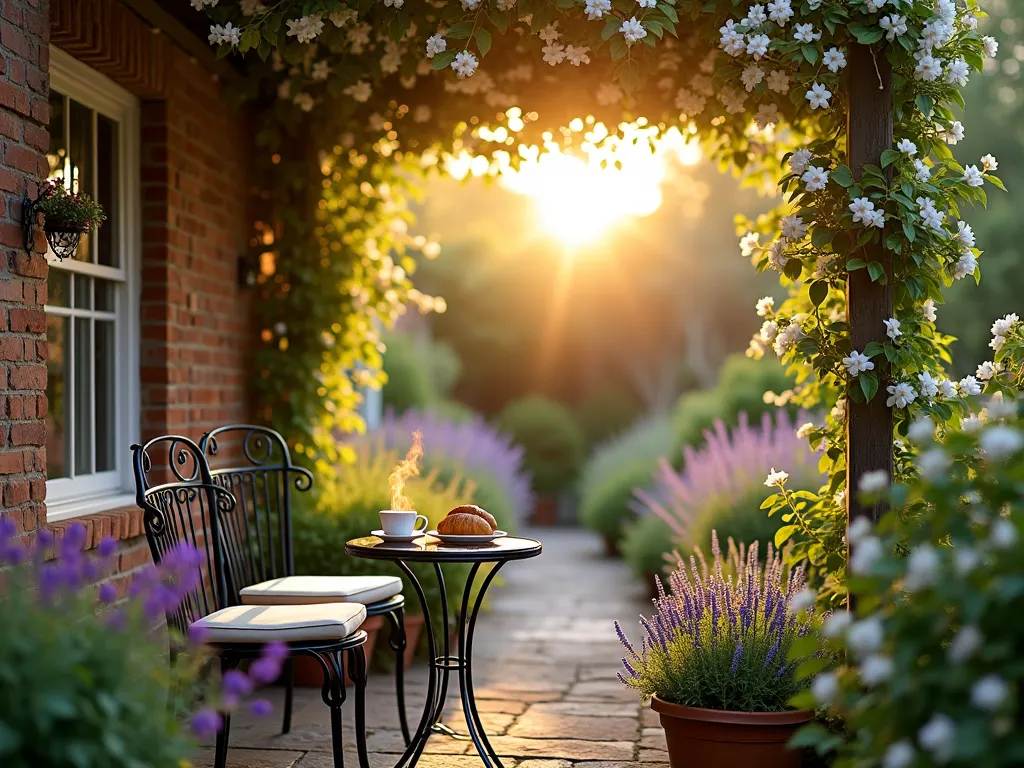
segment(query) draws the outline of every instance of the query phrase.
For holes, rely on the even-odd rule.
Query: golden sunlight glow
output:
[[[593,124],[584,132],[584,121],[576,120],[569,126],[572,133],[582,133],[581,154],[567,154],[556,141],[548,140],[541,151],[535,148],[519,152],[524,159],[517,170],[508,169],[501,174],[501,183],[514,192],[532,197],[535,201],[540,227],[567,246],[576,247],[595,242],[614,228],[630,220],[651,216],[662,204],[662,183],[666,177],[671,159],[690,166],[700,160],[700,151],[694,141],[688,141],[676,128],[662,133],[657,127],[635,124],[620,124],[618,133],[610,134],[602,123]]]

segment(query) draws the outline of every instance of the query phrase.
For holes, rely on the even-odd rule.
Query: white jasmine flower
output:
[[[1017,415],[1017,405],[1015,401],[1006,400],[1001,392],[997,392],[992,396],[987,409],[990,419],[997,420],[1006,419]]]
[[[865,197],[854,198],[848,209],[853,213],[853,223],[866,222],[868,215],[875,210],[875,205],[869,198]]]
[[[926,544],[922,544],[915,548],[910,554],[907,560],[907,571],[903,585],[908,592],[917,592],[932,586],[938,581],[941,562],[938,554],[934,548]],[[945,455],[940,449],[934,449],[925,454],[920,458],[932,453],[937,453],[945,460]],[[947,466],[944,462],[943,467]]]
[[[887,390],[889,397],[886,402],[887,407],[905,408],[916,399],[917,395],[916,391],[913,386],[905,382],[899,382],[894,385],[888,385]]]
[[[768,15],[771,20],[775,22],[780,26],[784,26],[794,15],[791,5],[791,0],[774,0],[767,4]]]
[[[474,11],[479,8],[483,0],[460,0],[463,9],[467,11]]]
[[[774,349],[778,357],[782,357],[792,349],[800,338],[804,335],[802,330],[798,324],[792,323],[782,330],[778,335],[774,344]]]
[[[741,91],[728,87],[724,87],[719,95],[719,100],[726,108],[727,113],[732,114],[737,114],[743,112],[746,95]]]
[[[330,75],[332,70],[329,64],[326,60],[315,62],[311,70],[311,76],[314,80],[321,81],[326,80]]]
[[[921,56],[915,69],[915,75],[917,79],[927,82],[933,82],[938,79],[942,71],[941,62],[936,58],[929,54]]]
[[[789,159],[789,163],[791,171],[798,175],[803,174],[809,166],[810,162],[814,155],[804,147],[795,151]]]
[[[952,719],[943,714],[936,714],[918,731],[918,740],[922,748],[931,753],[935,761],[941,763],[947,762],[951,759],[956,739],[956,726]]]
[[[974,232],[970,225],[963,221],[958,221],[957,226],[958,230],[955,236],[958,241],[966,247],[973,248],[976,244],[976,240]]]
[[[694,116],[700,114],[705,109],[706,103],[705,97],[686,88],[681,88],[677,93],[675,100],[675,106],[683,113],[690,116]]]
[[[805,422],[796,430],[796,437],[799,439],[803,439],[808,437],[815,431],[816,427],[812,422]]]
[[[996,376],[1002,369],[1002,365],[991,361],[986,361],[979,365],[976,371],[976,376],[978,380],[987,381]]]
[[[967,545],[955,547],[953,551],[953,559],[954,567],[958,575],[965,576],[975,569],[981,562],[982,558],[981,554],[974,548]],[[980,646],[980,634],[978,642]]]
[[[427,58],[432,58],[436,55],[443,52],[447,49],[447,43],[445,39],[439,32],[427,38],[426,44],[426,54]]]
[[[632,45],[647,36],[647,31],[634,16],[628,20],[623,22],[619,28],[619,32],[623,35],[627,45]]]
[[[966,625],[960,628],[954,636],[947,649],[947,656],[952,663],[961,664],[970,659],[983,646],[984,638],[976,626]]]
[[[846,509],[846,494],[845,490],[840,490],[834,495],[833,500],[839,509]]]
[[[866,10],[869,12],[874,13],[880,10],[886,4],[887,0],[866,0]]]
[[[901,329],[900,331],[901,326],[900,322],[895,318],[890,318],[883,321],[886,329],[886,334],[889,338],[894,340],[903,335]]]
[[[928,198],[922,196],[917,198],[916,201],[919,206],[919,213],[925,226],[930,227],[941,232],[945,215],[937,210],[934,201]]]
[[[1005,344],[1006,339],[1005,336],[997,335],[992,338],[989,345],[995,352],[999,352]]]
[[[990,58],[994,58],[997,54],[999,45],[995,38],[990,36],[984,36],[982,39],[984,54]]]
[[[1024,436],[1015,428],[1004,425],[997,425],[990,428],[983,433],[979,441],[979,445],[989,459],[999,461],[1006,458],[1020,450],[1024,445]]]
[[[782,94],[788,93],[790,85],[790,78],[787,72],[779,70],[772,70],[767,79],[767,85],[770,90]]]
[[[843,609],[839,609],[834,611],[827,616],[823,622],[822,633],[826,638],[835,639],[844,635],[849,627],[852,623],[852,615],[847,611]]]
[[[542,48],[543,56],[543,61],[551,66],[554,66],[563,62],[566,56],[564,44],[552,42],[546,45]]]
[[[747,15],[742,23],[751,28],[756,28],[763,24],[767,21],[767,15],[762,4],[755,4],[749,8]]]
[[[770,296],[765,296],[756,302],[756,312],[759,317],[764,317],[772,311],[774,307],[774,298]]]
[[[957,395],[956,385],[948,379],[945,378],[938,381],[938,387],[939,393],[943,398],[948,399],[956,397]]]
[[[912,765],[916,758],[916,752],[910,742],[906,740],[902,740],[889,746],[882,758],[882,768],[908,768]]]
[[[990,674],[976,681],[970,690],[970,703],[976,708],[989,712],[993,712],[999,709],[1010,696],[1010,689],[1007,683],[998,675]]]
[[[458,53],[450,66],[456,73],[460,79],[463,79],[472,76],[478,67],[478,60],[475,55],[465,50]]]
[[[344,27],[349,21],[353,21],[358,17],[358,13],[354,10],[346,8],[342,10],[333,12],[329,16],[330,21],[338,28]]]
[[[653,8],[657,5],[657,0],[637,0],[638,4],[641,8]]]
[[[752,65],[745,68],[741,74],[741,79],[747,92],[751,92],[755,86],[761,83],[764,78],[764,71],[756,65]]]
[[[777,271],[782,272],[789,260],[789,257],[785,255],[785,250],[788,244],[785,238],[780,237],[772,243],[769,249],[768,261],[770,266]]]
[[[748,257],[753,254],[758,245],[760,236],[758,233],[748,232],[740,239],[741,254],[745,257]]]
[[[991,526],[989,540],[993,547],[999,550],[1007,550],[1014,546],[1018,539],[1017,529],[1011,521],[1005,518],[999,518]],[[1012,448],[1012,452],[1019,449],[1021,445],[1019,433],[1015,438],[1010,437],[1010,441],[1017,440],[1009,445],[992,447],[1000,449]],[[1011,430],[1007,427],[997,427],[990,431],[997,429]]]
[[[844,52],[836,47],[832,47],[823,54],[823,63],[831,72],[836,73],[843,69],[847,64],[847,60]]]
[[[960,121],[953,121],[948,128],[943,131],[944,140],[951,145],[955,145],[964,139],[965,135],[965,131],[964,127]]]
[[[875,494],[887,489],[890,483],[888,473],[884,470],[874,470],[863,474],[860,479],[858,486],[859,493],[870,495]]]
[[[771,40],[766,34],[757,34],[748,36],[746,50],[747,54],[753,56],[754,60],[759,60],[767,54]]]
[[[191,0],[192,7],[196,10],[201,11],[208,5],[213,8],[217,4],[218,0]]]
[[[297,41],[301,43],[310,42],[320,35],[323,30],[324,22],[319,16],[311,15],[304,16],[299,19],[287,20],[286,24],[288,28],[287,35],[296,37]]]
[[[558,40],[562,34],[557,30],[558,22],[556,21],[547,25],[538,33],[538,37],[545,43],[552,43]]]
[[[831,704],[839,692],[839,685],[837,676],[832,672],[825,672],[817,676],[811,684],[810,690],[816,702],[820,705],[825,706]]]
[[[306,93],[299,93],[294,97],[293,101],[302,111],[307,112],[311,111],[315,105],[315,101],[311,95]]]
[[[586,0],[585,5],[585,12],[588,19],[593,20],[599,19],[611,10],[611,0]]]
[[[916,179],[918,182],[923,183],[929,181],[931,177],[931,168],[922,160],[918,159],[914,161]]]
[[[810,104],[812,109],[827,108],[832,95],[823,84],[818,83],[814,83],[811,88],[806,94],[806,98]]]
[[[975,377],[970,375],[961,379],[958,385],[961,392],[965,395],[980,395],[982,390],[981,386]]]
[[[788,240],[800,240],[804,238],[807,231],[807,227],[801,217],[797,215],[786,215],[781,220],[782,236]]]
[[[797,24],[795,28],[794,39],[803,43],[811,43],[821,39],[821,32],[815,29],[813,24],[808,23],[804,24]],[[838,71],[838,68],[832,71]],[[837,50],[833,48],[832,50]]]
[[[730,21],[726,27],[721,28],[720,47],[729,55],[735,57],[740,55],[746,51],[746,40],[743,34],[730,26],[735,23]]]
[[[853,549],[849,559],[849,565],[851,572],[860,575],[869,573],[876,563],[884,554],[882,542],[875,536],[867,536]]]
[[[935,322],[937,316],[935,306],[933,299],[929,298],[923,303],[922,308],[923,314],[926,320],[930,322]]]
[[[993,335],[1005,336],[1009,334],[1015,324],[1020,320],[1016,313],[1011,313],[995,321],[990,329]]]
[[[870,519],[864,516],[860,516],[851,521],[848,527],[847,534],[847,541],[851,544],[858,544],[873,533],[873,525]]]
[[[962,419],[960,427],[961,431],[967,434],[975,434],[981,431],[984,426],[984,421],[979,414],[970,414],[970,415]]]
[[[958,58],[948,63],[946,73],[946,78],[947,82],[958,85],[962,87],[968,84],[970,72],[967,62],[963,58]]]
[[[913,422],[908,429],[907,435],[911,442],[917,444],[925,444],[931,442],[935,436],[935,425],[928,417],[920,417]],[[931,378],[929,373],[929,379]]]
[[[886,31],[886,39],[891,42],[897,37],[907,33],[908,29],[906,17],[898,14],[891,14],[880,19],[879,24],[880,28]]]
[[[984,179],[981,171],[974,165],[966,166],[962,179],[965,182],[971,187],[981,187],[984,183]]]
[[[241,30],[229,22],[224,25],[211,25],[208,40],[211,45],[228,44],[234,47],[240,43]]]
[[[926,23],[922,29],[919,44],[920,49],[926,54],[931,54],[934,48],[939,48],[951,39],[954,31],[952,25],[941,19]]]
[[[343,91],[344,94],[349,96],[358,102],[363,103],[368,101],[372,94],[372,87],[367,81],[359,81],[358,82],[345,88]]]
[[[914,142],[906,138],[904,138],[897,143],[897,149],[909,157],[913,157],[917,154],[918,148]]]
[[[881,649],[884,639],[884,631],[880,618],[873,616],[853,623],[846,633],[847,646],[857,657],[863,657]]]
[[[853,349],[848,357],[842,358],[842,363],[846,368],[849,375],[854,377],[858,376],[861,372],[873,370],[875,367],[874,363],[865,355]]]
[[[566,46],[565,52],[566,60],[574,66],[578,67],[584,64],[590,64],[589,47],[585,46],[575,46],[570,44]]]
[[[919,391],[922,396],[930,400],[934,398],[938,392],[940,383],[933,378],[930,372],[925,371],[918,375],[919,383]]]
[[[964,251],[954,266],[952,275],[954,279],[962,279],[969,275],[973,275],[977,268],[977,257],[970,251]]]
[[[797,614],[803,611],[813,608],[816,602],[816,594],[812,589],[805,587],[790,598],[789,603],[789,609],[791,614]]]
[[[998,170],[998,161],[992,154],[985,154],[980,160],[984,172],[993,172]]]
[[[813,192],[820,191],[826,187],[829,177],[829,172],[822,167],[814,166],[810,166],[801,178],[805,182],[807,192]]]
[[[759,333],[762,340],[771,345],[776,340],[778,332],[778,326],[776,322],[772,320],[766,320],[762,325]]]
[[[938,448],[933,448],[921,454],[917,460],[917,467],[922,477],[930,481],[935,481],[944,476],[950,466],[951,461],[944,451]]]
[[[880,654],[873,654],[865,658],[860,667],[860,677],[863,684],[869,687],[873,687],[886,681],[893,675],[894,667],[892,660],[888,657]]]

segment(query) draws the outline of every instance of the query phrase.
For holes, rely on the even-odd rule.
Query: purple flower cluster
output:
[[[710,502],[739,502],[754,489],[760,488],[772,467],[784,468],[793,479],[792,488],[816,487],[823,480],[817,469],[817,457],[808,446],[806,439],[797,437],[794,425],[785,411],[779,411],[773,421],[771,414],[764,414],[759,428],[750,424],[745,413],[741,414],[738,425],[730,431],[720,419],[712,429],[705,431],[705,445],[696,451],[690,446],[684,447],[684,462],[682,471],[675,470],[667,460],[662,458],[651,489],[636,489],[634,507],[639,514],[655,513],[665,521],[676,536],[684,539],[700,512]],[[802,412],[797,416],[798,424],[808,421],[807,414]]]
[[[699,549],[669,577],[669,590],[659,581],[654,615],[639,618],[643,633],[639,653],[616,622],[616,631],[626,652],[619,680],[647,695],[655,695],[692,706],[751,711],[784,709],[793,686],[793,665],[786,660],[791,643],[806,629],[796,613],[790,610],[790,601],[805,585],[805,567],[784,568],[782,557],[769,545],[765,563],[760,563],[757,543],[747,548],[730,540],[728,558],[723,558],[717,536],[712,534],[712,560],[709,564]],[[778,682],[788,675],[785,685]]]
[[[389,410],[379,428],[362,436],[353,436],[347,440],[350,444],[377,447],[402,453],[409,448],[412,432],[422,432],[428,465],[449,462],[471,476],[476,471],[486,474],[500,486],[516,511],[525,514],[533,505],[530,475],[524,467],[524,450],[477,414],[467,421],[458,422],[427,412],[408,410],[398,416]]]
[[[152,564],[148,566],[134,578],[129,589],[129,595],[140,603],[147,619],[153,620],[175,611],[199,585],[201,578],[202,555],[194,546],[180,541],[164,554],[159,565]]]

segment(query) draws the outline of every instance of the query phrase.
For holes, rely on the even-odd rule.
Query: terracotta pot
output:
[[[618,537],[610,534],[605,534],[603,538],[605,555],[609,557],[620,557],[621,554]]]
[[[753,713],[713,710],[676,705],[654,697],[650,707],[660,714],[661,723],[665,731],[671,768],[737,768],[741,766],[756,766],[760,768],[800,768],[802,757],[801,750],[787,750],[786,744],[796,731],[813,718],[813,711],[791,711],[775,713]]]
[[[301,655],[293,658],[293,667],[294,683],[296,687],[307,687],[320,688],[323,683],[323,671],[319,662],[311,656]],[[363,647],[368,669],[373,655],[379,633],[385,623],[385,616],[369,616],[359,628],[367,632],[367,640]],[[353,684],[348,675],[347,652],[344,659],[345,671],[345,685]]]
[[[558,497],[553,494],[538,494],[536,498],[530,519],[530,524],[540,527],[551,527],[556,523],[558,515]]]
[[[404,617],[404,623],[406,635],[406,646],[404,654],[404,667],[408,670],[414,663],[425,620],[423,614],[406,614]]]

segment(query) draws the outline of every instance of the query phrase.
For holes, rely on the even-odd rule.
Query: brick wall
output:
[[[45,314],[47,265],[44,256],[25,254],[21,220],[21,197],[35,194],[37,182],[47,172],[48,40],[119,83],[141,99],[142,286],[140,328],[141,438],[174,431],[196,438],[213,426],[250,418],[246,387],[250,333],[248,297],[236,284],[236,260],[247,244],[250,225],[246,203],[249,136],[244,118],[226,104],[222,83],[118,0],[0,0],[0,383],[0,513],[13,519],[26,535],[46,524],[44,424],[46,409],[46,341]],[[138,509],[128,508],[75,518],[87,527],[87,547],[93,547],[106,535],[121,540],[122,549],[112,577],[124,588],[131,573],[150,560]],[[119,35],[96,34],[101,23],[116,26]],[[59,537],[69,521],[50,526]]]
[[[37,183],[48,167],[44,155],[48,145],[48,21],[46,0],[6,0],[0,4],[0,508],[23,529],[34,530],[45,511],[45,462],[43,420],[46,413],[46,320],[42,308],[46,300],[47,263],[40,253],[26,253],[22,222],[22,199],[37,194]]]

